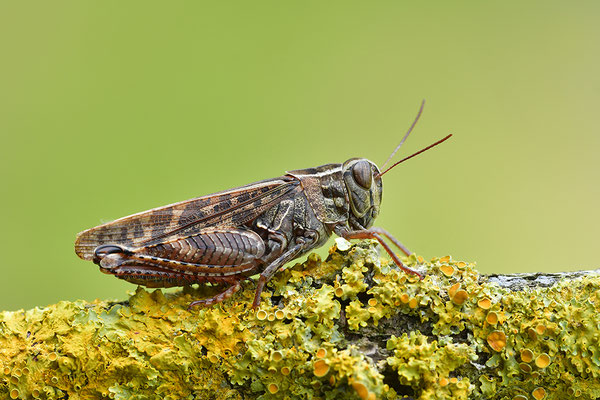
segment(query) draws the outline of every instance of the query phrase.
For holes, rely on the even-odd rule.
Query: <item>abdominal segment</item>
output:
[[[202,231],[196,234],[181,238],[177,238],[153,245],[135,248],[113,245],[98,246],[95,251],[95,262],[100,266],[102,271],[133,283],[151,287],[161,287],[182,286],[205,282],[234,284],[258,268],[265,251],[264,242],[255,232],[236,229],[220,230]]]

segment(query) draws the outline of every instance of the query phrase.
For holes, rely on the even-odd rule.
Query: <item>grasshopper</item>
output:
[[[287,263],[324,244],[333,233],[346,239],[376,238],[400,269],[423,278],[422,274],[405,266],[384,239],[386,238],[408,256],[412,253],[388,232],[372,225],[379,213],[382,196],[382,176],[397,165],[448,139],[448,136],[401,160],[381,172],[373,162],[363,158],[352,158],[341,164],[328,164],[312,168],[289,171],[282,176],[134,214],[78,233],[74,249],[80,258],[93,261],[101,271],[132,283],[153,288],[191,285],[197,283],[224,284],[224,290],[211,298],[194,301],[189,306],[211,306],[228,298],[241,288],[241,282],[259,273],[252,308],[258,307],[264,287],[277,271]],[[404,137],[384,165],[388,163],[409,135],[419,118],[424,106],[423,102],[415,119]]]

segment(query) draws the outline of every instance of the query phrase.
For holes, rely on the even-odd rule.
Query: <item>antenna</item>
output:
[[[423,152],[439,144],[440,144],[448,139],[453,135],[451,134],[448,135],[442,139],[422,149],[411,155],[406,157],[399,161],[395,163],[390,167],[382,172],[375,176],[380,177],[387,172],[399,164]]]
[[[383,170],[388,163],[395,155],[399,149],[405,141],[411,132],[418,121],[421,115],[424,108],[425,103],[425,99],[423,99],[417,115],[415,119],[402,139],[398,145],[381,167]]]

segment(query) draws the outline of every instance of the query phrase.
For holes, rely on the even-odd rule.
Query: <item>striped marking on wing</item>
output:
[[[216,226],[223,227],[237,227],[252,220],[282,198],[292,195],[301,188],[298,180],[287,177],[281,177],[258,182],[229,190],[161,207],[128,216],[84,231],[78,234],[75,244],[75,251],[81,259],[92,260],[94,250],[98,245],[114,243],[134,248],[159,243],[177,236],[188,236],[208,227]]]

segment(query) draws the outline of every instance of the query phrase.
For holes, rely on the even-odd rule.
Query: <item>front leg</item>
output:
[[[380,243],[396,264],[400,268],[407,273],[415,275],[421,279],[425,278],[423,274],[405,266],[400,260],[398,256],[394,253],[390,246],[384,241],[383,236],[385,236],[408,256],[412,253],[387,231],[381,228],[373,227],[373,228],[351,231],[346,226],[339,225],[334,228],[336,234],[346,239],[375,239]]]

